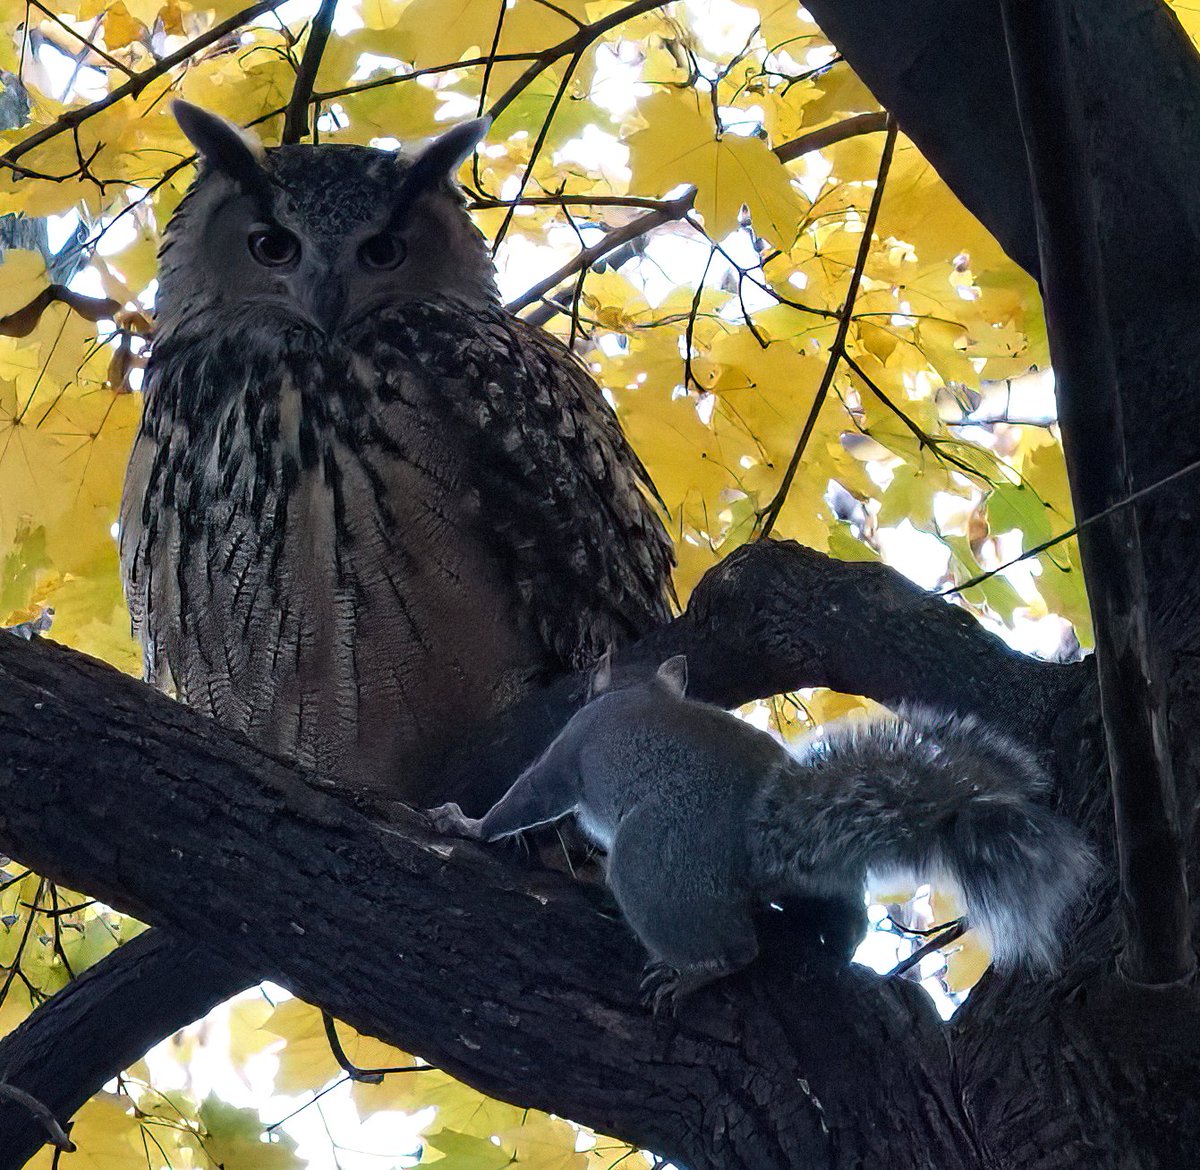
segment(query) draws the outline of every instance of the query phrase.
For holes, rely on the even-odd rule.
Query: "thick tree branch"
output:
[[[298,143],[309,133],[308,110],[320,65],[332,26],[338,0],[323,0],[313,19],[290,99],[287,106],[281,141],[284,145]]]
[[[391,824],[376,824],[297,772],[112,669],[47,644],[0,640],[0,760],[0,845],[51,876],[212,945],[236,966],[273,978],[356,1027],[408,1048],[492,1095],[564,1113],[659,1150],[695,1168],[781,1168],[824,1161],[833,1142],[869,1163],[885,1157],[888,1135],[858,1132],[859,1110],[888,1107],[919,1119],[940,1167],[962,1166],[964,1123],[950,1093],[946,1053],[935,1014],[919,989],[856,971],[836,981],[805,979],[770,965],[699,998],[677,1026],[658,1023],[637,1003],[638,948],[598,891],[553,874],[522,872],[476,845],[430,836],[420,817],[397,806]],[[843,1044],[821,1046],[814,1035],[833,1014],[844,1022]],[[890,1076],[878,1048],[885,1035],[906,1046]]]
[[[902,697],[1006,721],[1011,711],[1033,746],[1047,750],[1056,718],[1088,693],[1088,667],[1039,664],[1011,651],[963,612],[931,597],[891,570],[878,565],[841,563],[791,543],[760,542],[737,551],[699,585],[685,616],[623,653],[617,667],[636,669],[678,652],[689,654],[692,693],[724,705],[806,685],[830,685],[895,703]],[[153,1042],[190,1022],[208,1003],[233,992],[240,983],[197,958],[193,945],[157,930],[110,956],[83,982],[39,1009],[14,1037],[0,1043],[0,1071],[16,1084],[49,1097],[61,1119]],[[583,678],[564,679],[518,707],[500,725],[471,734],[460,755],[445,764],[444,795],[462,797],[476,810],[486,807],[561,726],[582,699]],[[20,1165],[44,1138],[44,1132],[24,1117],[24,1129],[0,1127],[0,1134],[11,1133],[10,1146],[0,1139],[0,1170]],[[20,714],[33,706],[16,702],[17,723],[0,706],[0,759],[12,759],[6,746],[13,735],[27,752],[40,746]],[[65,1036],[92,1060],[46,1063],[43,1053],[65,1042]],[[149,947],[153,939],[154,978],[138,979],[127,968],[140,966],[139,948]],[[843,1026],[855,1033],[875,1017],[857,1006]],[[0,696],[15,694],[4,658],[0,658]],[[623,958],[607,960],[617,973],[638,960],[626,947]],[[72,699],[69,687],[64,702],[87,705],[86,686]],[[108,793],[107,783],[91,776],[90,789]],[[868,1045],[849,1060],[872,1060]],[[128,681],[129,695],[153,700]],[[118,843],[123,836],[113,827],[105,836]],[[1071,739],[1066,750],[1078,757],[1078,740]],[[874,1001],[873,983],[862,989]],[[184,717],[173,705],[164,711]]]
[[[85,1102],[119,1071],[134,1063],[163,1037],[155,1011],[146,1009],[166,997],[176,1018],[201,1018],[208,1010],[254,981],[200,945],[155,928],[121,947],[114,962],[100,963],[53,997],[53,1010],[35,1013],[0,1043],[0,1085],[9,1084],[34,1098],[64,1125]],[[0,1098],[0,1167],[22,1167],[46,1139],[45,1124],[19,1101]],[[102,1043],[95,1043],[96,1007],[100,1004],[109,1021]]]

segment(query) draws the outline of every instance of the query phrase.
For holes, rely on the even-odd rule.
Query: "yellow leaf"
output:
[[[688,92],[656,93],[639,105],[639,112],[649,125],[628,138],[633,187],[646,194],[661,195],[682,183],[697,186],[696,209],[703,216],[708,233],[719,239],[736,229],[741,208],[747,206],[756,232],[787,248],[795,238],[803,204],[793,190],[787,170],[762,139],[725,134],[718,139],[712,118],[699,94]]]
[[[44,260],[39,252],[11,249],[4,252],[0,267],[0,317],[4,317],[28,305],[49,282]]]
[[[56,1159],[54,1149],[46,1145],[28,1165],[28,1170],[51,1170],[52,1166],[67,1170],[135,1170],[146,1165],[139,1122],[131,1115],[132,1104],[127,1097],[109,1093],[100,1093],[85,1104],[75,1116],[70,1138],[77,1146],[76,1153],[64,1154]]]
[[[104,40],[108,50],[116,50],[140,40],[147,35],[147,29],[141,22],[132,17],[126,5],[119,0],[108,9],[104,22]]]

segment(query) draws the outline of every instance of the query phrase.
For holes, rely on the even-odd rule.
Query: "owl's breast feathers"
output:
[[[464,701],[486,711],[505,706],[538,675],[585,663],[670,616],[672,549],[651,497],[649,480],[591,378],[561,345],[500,310],[414,302],[373,315],[335,345],[300,327],[255,344],[232,336],[157,348],[148,374],[145,416],[130,464],[122,507],[122,561],[128,597],[151,679],[261,742],[334,776],[358,768],[364,780],[386,784],[398,758],[443,734]]]

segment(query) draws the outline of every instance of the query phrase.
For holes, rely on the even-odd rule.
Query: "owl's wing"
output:
[[[675,559],[653,486],[593,379],[564,345],[500,309],[478,310],[449,302],[425,303],[385,313],[371,327],[378,343],[392,350],[396,361],[431,381],[431,401],[470,449],[467,463],[484,533],[509,571],[520,605],[531,613],[545,645],[564,666],[579,667],[596,660],[609,646],[622,644],[670,618],[674,599],[670,574]]]

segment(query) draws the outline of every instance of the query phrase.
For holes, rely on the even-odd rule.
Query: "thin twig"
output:
[[[1167,476],[1129,495],[1058,534],[1032,547],[1006,562],[994,568],[939,592],[932,596],[949,596],[975,587],[1014,566],[1038,555],[1078,534],[1083,529],[1139,501],[1175,481],[1200,469],[1200,459],[1190,463]]]
[[[571,36],[539,53],[522,75],[493,104],[488,112],[494,120],[504,110],[543,72],[561,58],[568,56],[578,57],[594,42],[606,33],[635,17],[666,6],[671,0],[636,0],[606,17],[585,26]]]
[[[549,109],[540,127],[536,138],[531,149],[529,159],[524,169],[517,194],[517,199],[521,198],[532,176],[534,167],[545,143],[549,130],[575,70],[579,63],[583,50],[581,49],[573,55],[557,88]],[[493,241],[493,252],[501,245],[506,235],[516,210],[515,206],[509,208]]]
[[[370,1069],[362,1069],[353,1064],[343,1048],[336,1030],[336,1021],[329,1013],[323,1011],[322,1016],[324,1031],[333,1056],[339,1065],[351,1080],[362,1083],[375,1084],[381,1083],[386,1075],[399,1072],[422,1071],[433,1067],[427,1064],[398,1066]]]
[[[581,267],[590,267],[613,250],[666,223],[683,219],[691,208],[695,194],[694,188],[675,199],[667,201],[663,208],[638,217],[621,227],[608,231],[601,240],[583,250],[569,262],[505,306],[514,313],[536,302],[578,273]]]
[[[967,930],[970,924],[966,917],[961,917],[953,922],[944,930],[932,937],[909,956],[895,965],[887,974],[891,977],[900,976],[913,968],[927,955],[946,946],[960,938]]]
[[[825,370],[794,451],[776,494],[761,514],[762,522],[759,538],[764,539],[769,536],[782,509],[840,362],[845,353],[845,346],[856,300],[868,257],[894,151],[897,129],[895,120],[889,114],[886,135],[875,187],[849,287]]]
[[[321,0],[320,6],[313,19],[290,99],[286,108],[285,121],[281,139],[281,144],[297,144],[309,133],[308,109],[336,10],[338,0]]]
[[[128,77],[135,76],[133,70],[112,56],[92,42],[88,37],[72,28],[64,22],[51,10],[38,0],[26,0],[30,4],[36,8],[48,18],[98,57]]]
[[[936,458],[952,464],[974,479],[980,478],[978,471],[962,460],[953,455],[944,453],[939,449],[940,442],[926,432],[899,407],[863,369],[851,354],[847,352],[842,355],[845,363],[859,377],[882,404],[895,415],[917,440],[922,449],[929,448]]]

